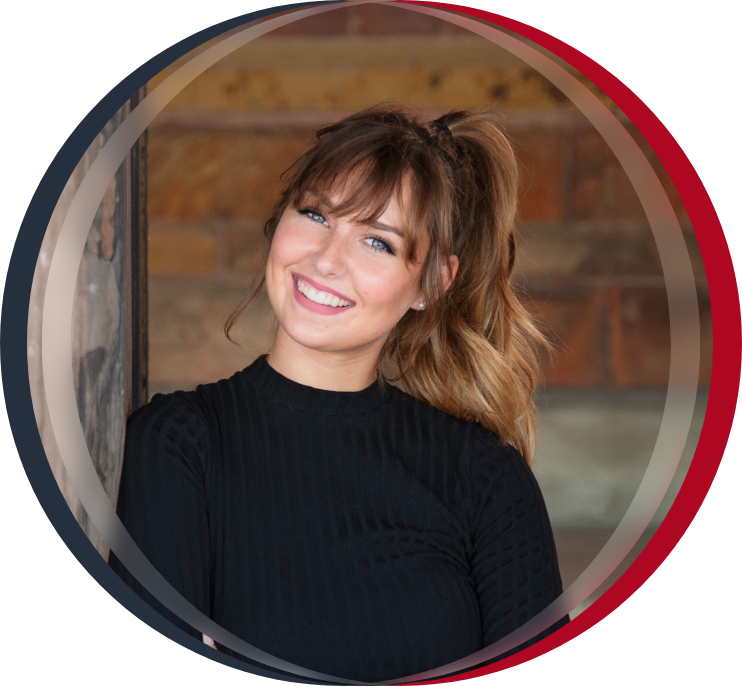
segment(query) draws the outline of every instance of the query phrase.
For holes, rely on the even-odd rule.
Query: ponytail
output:
[[[538,347],[552,348],[515,292],[512,276],[516,255],[515,221],[517,208],[518,168],[513,146],[492,112],[451,112],[434,121],[425,121],[399,107],[379,106],[360,112],[318,132],[318,142],[290,168],[286,187],[264,229],[270,241],[283,211],[310,189],[330,188],[341,179],[354,183],[338,211],[374,220],[383,212],[391,197],[407,184],[411,200],[405,208],[409,227],[408,261],[414,258],[421,232],[427,231],[430,245],[422,271],[421,284],[426,309],[407,312],[391,331],[378,362],[379,373],[413,396],[461,419],[477,422],[497,435],[500,441],[516,447],[530,464],[535,450],[536,410],[533,395],[538,382]],[[262,281],[224,325],[227,335],[237,316],[256,295]],[[451,256],[458,257],[459,269],[449,288],[445,288],[446,270],[452,268]]]
[[[517,207],[518,169],[513,147],[492,113],[452,112],[433,123],[450,132],[451,179],[453,188],[452,253],[459,257],[459,270],[450,288],[421,313],[408,313],[396,326],[382,350],[381,364],[397,377],[403,390],[454,416],[479,423],[499,436],[501,441],[515,446],[530,464],[535,450],[536,410],[532,397],[538,382],[538,346],[551,347],[513,289],[512,276],[516,254],[515,220]]]

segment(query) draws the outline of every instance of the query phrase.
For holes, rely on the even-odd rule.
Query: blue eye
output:
[[[395,255],[396,253],[393,247],[385,241],[375,236],[371,236],[364,239],[370,247],[375,250],[381,252],[387,252],[388,254]]]
[[[329,223],[325,217],[320,213],[310,209],[302,209],[298,210],[299,214],[306,216],[313,221],[325,225],[329,225]]]

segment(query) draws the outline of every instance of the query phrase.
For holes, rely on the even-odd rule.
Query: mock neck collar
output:
[[[351,415],[368,413],[377,408],[393,395],[394,389],[389,383],[383,385],[377,380],[365,389],[358,391],[333,391],[315,388],[298,383],[284,376],[271,367],[263,354],[243,371],[251,385],[261,394],[277,402],[297,410],[322,415]]]

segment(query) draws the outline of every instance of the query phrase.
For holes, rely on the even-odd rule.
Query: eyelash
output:
[[[313,221],[323,224],[328,220],[320,212],[314,209],[310,208],[306,208],[297,210],[299,214],[306,216]],[[319,221],[313,217],[320,217],[325,221]]]
[[[366,241],[370,240],[379,242],[379,243],[383,244],[384,248],[375,247],[369,243],[370,247],[374,250],[380,252],[386,252],[392,255],[396,255],[396,252],[392,246],[384,240],[376,236],[369,236],[363,239]]]
[[[364,241],[375,241],[382,244],[384,247],[375,247],[369,243],[367,243],[372,249],[378,252],[385,252],[391,255],[397,255],[396,251],[392,245],[385,240],[373,235],[364,238]],[[327,220],[322,213],[314,209],[308,208],[305,208],[297,210],[299,214],[306,216],[312,221],[325,225],[326,225]],[[321,217],[323,221],[319,221],[316,217]]]

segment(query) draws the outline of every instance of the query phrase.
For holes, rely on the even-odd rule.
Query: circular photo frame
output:
[[[406,11],[445,22],[497,44],[538,73],[580,111],[618,159],[640,201],[655,240],[667,293],[671,349],[666,401],[655,446],[642,480],[625,514],[599,553],[554,603],[505,638],[458,662],[389,682],[450,681],[492,673],[526,661],[555,648],[593,626],[620,605],[657,569],[687,529],[711,485],[729,436],[739,387],[740,310],[732,261],[714,208],[692,165],[664,126],[624,84],[584,55],[547,34],[504,17],[459,5],[397,2]],[[27,474],[39,501],[65,543],[94,578],[119,602],[164,635],[211,658],[255,674],[302,682],[354,683],[292,665],[254,648],[216,624],[176,593],[139,550],[119,520],[105,486],[105,479],[91,457],[90,439],[82,425],[72,366],[74,340],[69,338],[81,256],[90,238],[90,226],[107,218],[99,216],[116,175],[149,126],[173,98],[210,67],[258,37],[344,6],[374,4],[361,1],[265,9],[206,29],[168,49],[127,77],[95,107],[69,138],[48,169],[27,212],[11,259],[3,307],[2,371],[5,388],[14,390],[14,402],[6,404],[16,443]],[[81,527],[62,494],[40,436],[29,380],[28,306],[42,243],[56,207],[74,172],[101,132],[105,133],[66,210],[50,257],[40,318],[40,341],[37,352],[43,373],[43,392],[56,450],[87,518],[109,548],[160,603],[187,623],[253,662],[249,663],[218,654],[180,631],[132,592],[113,573]],[[695,276],[678,218],[661,180],[616,110],[638,130],[667,171],[693,227],[704,227],[695,234],[705,270],[713,316],[713,352],[706,412],[691,464],[658,528],[625,571],[601,595],[558,631],[504,659],[495,658],[525,643],[585,602],[611,575],[636,547],[667,495],[687,441],[696,405],[701,363],[701,329]],[[126,111],[131,95],[169,68],[166,78]],[[567,67],[575,69],[612,101],[614,110]],[[98,250],[115,252],[115,242],[107,247],[102,233]]]

